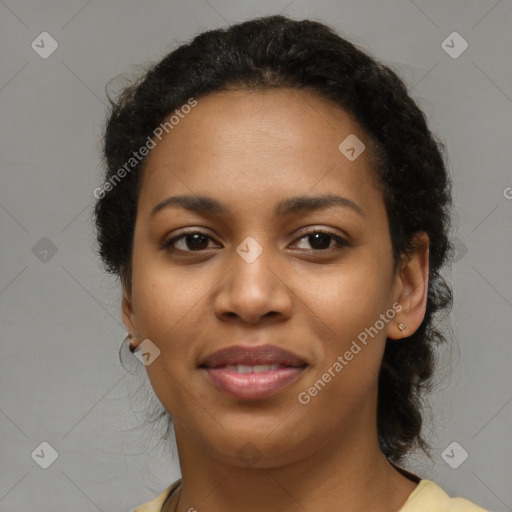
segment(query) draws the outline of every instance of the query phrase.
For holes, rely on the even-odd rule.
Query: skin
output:
[[[415,332],[424,317],[428,282],[428,237],[420,235],[421,247],[395,268],[383,196],[374,178],[368,149],[351,162],[337,148],[350,133],[365,141],[365,133],[347,113],[330,102],[304,90],[278,89],[267,91],[227,91],[208,94],[149,153],[142,182],[134,238],[131,288],[124,287],[122,308],[125,327],[135,336],[135,345],[149,338],[162,352],[145,370],[160,401],[173,417],[183,485],[164,506],[164,511],[207,510],[211,512],[244,511],[334,511],[342,508],[353,511],[397,511],[417,485],[393,468],[379,450],[376,422],[378,373],[387,337],[398,340]],[[255,344],[269,343],[291,350],[309,364],[298,380],[271,397],[259,400],[236,400],[217,390],[198,367],[200,359],[216,350],[240,343]],[[403,308],[306,406],[298,402],[298,394],[309,389],[365,329],[398,302]],[[337,194],[358,204],[364,216],[349,207],[337,205],[284,217],[273,217],[274,204],[291,196]],[[167,197],[184,194],[206,195],[226,204],[231,212],[223,214],[193,212],[175,205],[151,215],[152,209]],[[235,250],[247,236],[254,237],[264,252],[249,264]],[[205,233],[204,249],[195,252],[191,237],[174,242],[174,247],[162,248],[164,242],[182,234],[185,227]],[[340,247],[334,238],[327,238],[321,252],[303,230],[324,231],[349,241]],[[256,457],[250,464],[239,456],[250,448]],[[408,325],[403,333],[397,328],[397,321]]]

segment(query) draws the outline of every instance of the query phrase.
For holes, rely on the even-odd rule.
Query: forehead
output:
[[[248,207],[256,201],[265,201],[288,195],[305,195],[308,191],[322,193],[336,191],[351,195],[356,200],[375,193],[369,155],[366,149],[352,162],[338,149],[341,143],[354,137],[364,143],[365,134],[349,114],[333,103],[306,90],[280,88],[267,90],[233,90],[212,93],[198,99],[197,104],[160,140],[147,156],[140,200],[143,208],[161,200],[171,193],[194,193],[206,195],[219,195],[244,204]]]
[[[290,88],[277,88],[261,90],[235,90],[215,92],[200,98],[196,106],[179,120],[174,116],[175,121],[179,121],[158,145],[152,153],[156,157],[167,150],[177,150],[179,146],[189,147],[201,145],[201,154],[220,148],[224,156],[228,156],[227,151],[231,150],[240,158],[250,152],[258,152],[262,157],[267,154],[274,159],[279,155],[294,155],[311,154],[317,160],[321,151],[326,157],[339,155],[331,150],[336,149],[344,136],[355,134],[364,139],[362,130],[348,113],[332,102],[309,91]],[[199,155],[188,155],[181,151],[173,157],[180,159]],[[317,149],[316,154],[312,154],[312,149]],[[240,148],[240,142],[245,144]]]

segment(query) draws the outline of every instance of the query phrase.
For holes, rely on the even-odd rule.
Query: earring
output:
[[[397,323],[397,327],[403,332],[406,328],[406,325],[405,324],[400,322],[401,323]]]
[[[132,343],[134,339],[133,335],[130,333],[128,333],[127,336],[130,340],[129,347],[130,352],[133,353],[134,353],[135,349],[135,347]]]
[[[121,343],[121,347],[123,347],[128,340],[130,340],[128,347],[129,347],[129,351],[133,354],[135,350],[135,346],[131,343],[134,339],[133,335],[132,335],[129,331]]]
[[[139,362],[135,356],[134,358],[134,352],[135,348],[132,344],[133,339],[134,339],[131,333],[127,333],[120,346],[118,355],[121,365],[128,373],[133,375],[137,371],[139,366]]]

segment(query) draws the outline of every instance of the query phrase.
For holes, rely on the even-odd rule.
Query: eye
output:
[[[200,231],[191,231],[183,233],[164,242],[162,248],[168,250],[175,250],[185,252],[199,252],[213,248],[209,245],[209,241],[214,240],[207,234]],[[302,233],[302,235],[295,244],[305,241],[310,244],[310,246],[314,252],[323,251],[327,251],[334,248],[339,248],[350,244],[343,238],[328,231],[316,229],[306,233]],[[299,249],[312,250],[307,247],[299,247]]]
[[[297,240],[300,242],[304,240],[316,251],[328,250],[337,247],[346,246],[350,245],[346,240],[339,236],[329,232],[317,229],[304,234]],[[298,247],[304,249],[309,249],[306,247]],[[330,244],[335,241],[334,245]]]
[[[186,252],[198,252],[209,248],[208,245],[208,241],[213,239],[205,233],[198,231],[191,231],[172,238],[163,243],[163,249],[174,249]]]

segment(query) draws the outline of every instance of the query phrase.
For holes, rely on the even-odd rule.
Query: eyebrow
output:
[[[330,207],[335,206],[348,207],[361,216],[366,217],[364,210],[355,202],[347,198],[331,194],[315,196],[297,196],[288,198],[281,201],[274,207],[274,217],[285,217],[295,214],[324,209]],[[177,206],[187,210],[203,214],[227,215],[231,212],[227,205],[211,197],[196,195],[180,195],[169,197],[157,204],[152,210],[150,214],[151,217],[166,208]]]

